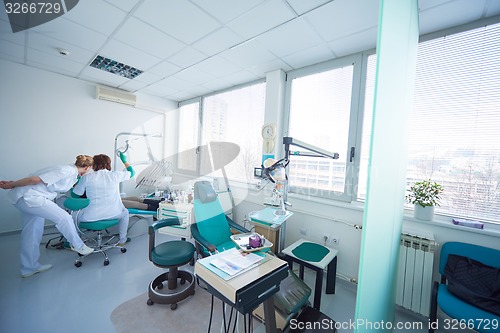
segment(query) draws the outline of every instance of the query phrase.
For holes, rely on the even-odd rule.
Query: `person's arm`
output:
[[[24,178],[23,178],[16,181],[0,181],[0,188],[5,189],[12,189],[16,187],[18,187],[30,185],[35,185],[43,182],[41,178],[38,176],[32,176]]]
[[[122,162],[123,162],[126,169],[126,170],[130,172],[130,178],[133,178],[135,174],[135,171],[129,162],[127,162],[127,159],[125,155],[120,151],[119,152],[119,156]]]

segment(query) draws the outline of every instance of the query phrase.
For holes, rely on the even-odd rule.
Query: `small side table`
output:
[[[295,262],[299,264],[300,268],[299,272],[299,276],[303,281],[304,275],[304,267],[306,267],[316,271],[316,278],[314,298],[314,308],[320,311],[321,294],[323,278],[323,270],[327,267],[327,273],[326,294],[334,294],[336,281],[337,257],[338,250],[333,249],[325,246],[302,239],[300,239],[291,245],[283,249],[284,259],[288,262],[290,269],[293,269],[293,263]]]

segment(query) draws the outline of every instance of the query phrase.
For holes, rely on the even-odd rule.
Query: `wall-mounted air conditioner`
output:
[[[96,86],[96,98],[98,99],[105,100],[128,105],[135,106],[136,104],[136,95],[127,91],[108,87],[102,86]]]

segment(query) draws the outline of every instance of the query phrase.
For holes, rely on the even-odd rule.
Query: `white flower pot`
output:
[[[416,204],[414,207],[414,217],[417,219],[421,220],[430,221],[433,219],[434,215],[434,206],[423,206]]]

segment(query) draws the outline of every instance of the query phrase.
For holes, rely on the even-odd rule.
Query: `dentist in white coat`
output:
[[[81,196],[85,193],[90,202],[88,206],[83,209],[78,219],[79,222],[89,222],[110,219],[119,219],[119,242],[116,246],[124,246],[127,240],[127,233],[129,221],[129,211],[124,207],[121,198],[118,184],[131,178],[135,175],[135,171],[127,161],[125,155],[119,151],[120,157],[126,168],[124,171],[111,171],[111,160],[109,156],[102,154],[93,156],[94,162],[93,167],[94,172],[91,172],[82,177],[73,190],[75,194]]]
[[[83,255],[91,254],[94,250],[85,245],[79,236],[71,216],[54,202],[58,192],[63,193],[69,191],[77,181],[77,177],[83,175],[88,172],[93,164],[92,156],[78,155],[74,165],[62,165],[45,168],[36,172],[31,176],[15,181],[0,181],[0,188],[10,190],[7,196],[9,200],[21,213],[21,218],[23,226],[21,234],[20,255],[20,269],[22,277],[28,277],[52,268],[50,264],[42,265],[38,262],[40,255],[40,245],[43,234],[45,218],[54,222],[56,227],[71,245],[71,249]]]

